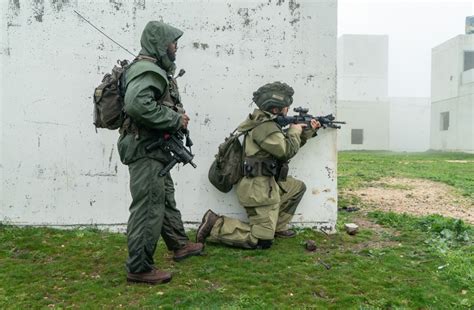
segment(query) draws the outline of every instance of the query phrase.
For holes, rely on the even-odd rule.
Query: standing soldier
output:
[[[244,144],[244,176],[237,185],[236,191],[239,201],[244,207],[248,216],[249,224],[224,216],[219,216],[210,210],[205,213],[201,224],[197,231],[197,242],[205,242],[206,238],[212,242],[216,242],[238,247],[254,249],[256,248],[267,249],[271,247],[274,237],[292,238],[296,233],[288,228],[288,224],[291,220],[300,201],[306,189],[305,184],[301,181],[288,176],[288,160],[296,154],[301,146],[305,144],[308,138],[313,137],[320,125],[315,119],[311,120],[311,128],[305,128],[306,124],[292,124],[286,132],[273,120],[279,115],[286,115],[293,100],[294,90],[285,83],[275,82],[261,86],[253,95],[253,100],[258,107],[238,128],[240,132],[251,130],[245,135]]]
[[[125,90],[124,111],[127,117],[122,127],[118,145],[121,161],[129,167],[131,196],[130,215],[127,228],[128,250],[128,258],[126,264],[128,281],[154,284],[170,282],[172,275],[155,267],[153,257],[159,237],[162,236],[168,249],[174,252],[173,260],[179,261],[187,257],[200,254],[204,244],[190,242],[185,232],[179,211],[176,207],[173,182],[170,173],[160,178],[159,173],[172,159],[171,154],[159,148],[148,152],[145,148],[158,139],[181,130],[186,130],[189,120],[182,107],[176,81],[173,77],[176,69],[175,63],[178,39],[183,35],[182,31],[164,23],[152,20],[146,26],[141,37],[141,50],[139,55],[125,73],[123,86]]]

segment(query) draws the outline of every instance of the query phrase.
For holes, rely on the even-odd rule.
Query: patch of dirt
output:
[[[396,242],[387,240],[380,240],[376,241],[370,240],[372,241],[366,241],[352,245],[351,248],[352,252],[356,253],[361,251],[365,249],[373,249],[392,248],[400,245],[398,244],[400,243]]]
[[[434,214],[461,219],[469,223],[474,224],[474,201],[461,196],[455,192],[454,188],[444,184],[427,180],[402,178],[385,178],[371,184],[366,188],[350,191],[350,193],[359,197],[363,203],[384,211],[392,211],[398,213],[407,213],[415,215],[427,215]]]
[[[378,235],[382,235],[384,233],[388,233],[395,236],[399,236],[399,232],[394,229],[384,227],[368,219],[366,214],[360,214],[363,216],[354,217],[352,218],[352,222],[353,222],[359,226],[360,228],[364,228],[369,229],[373,231]]]
[[[378,249],[382,248],[395,247],[399,245],[399,243],[391,240],[387,240],[386,235],[396,236],[400,235],[399,231],[392,228],[384,227],[368,219],[365,214],[360,214],[360,216],[354,217],[352,218],[352,222],[358,225],[360,229],[369,229],[374,232],[374,236],[372,240],[362,242],[352,245],[351,248],[353,252],[359,252],[365,249]]]

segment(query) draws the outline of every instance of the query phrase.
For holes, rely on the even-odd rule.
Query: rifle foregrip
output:
[[[178,162],[178,160],[174,159],[172,161],[159,172],[159,176],[162,177],[166,175]]]
[[[156,149],[157,149],[163,145],[163,141],[159,140],[160,141],[156,141],[145,147],[145,151],[148,152],[150,152]]]

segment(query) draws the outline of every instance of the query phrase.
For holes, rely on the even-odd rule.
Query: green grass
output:
[[[377,180],[383,177],[398,177],[421,178],[444,183],[452,186],[459,190],[463,195],[474,199],[474,154],[437,152],[417,153],[368,152],[340,152],[338,166],[338,183],[340,188],[345,189],[362,187],[372,181]]]
[[[174,263],[161,240],[155,257],[160,267],[172,271],[175,276],[170,284],[157,286],[139,285],[127,285],[125,279],[124,260],[126,256],[126,235],[89,229],[83,230],[59,230],[44,228],[20,228],[0,224],[0,308],[20,309],[35,308],[120,308],[267,309],[311,308],[326,309],[466,309],[474,307],[474,264],[473,227],[460,221],[439,216],[419,217],[390,213],[361,211],[350,213],[340,212],[337,226],[340,233],[328,236],[308,229],[300,229],[295,239],[277,239],[271,250],[241,250],[207,243],[206,255]],[[398,175],[451,181],[457,189],[468,197],[472,197],[472,175],[467,175],[471,168],[464,164],[460,170],[444,160],[472,160],[472,156],[463,154],[422,154],[410,155],[354,152],[340,154],[339,172],[344,175],[340,184],[344,188],[362,186],[381,177]],[[342,232],[343,223],[351,221],[362,222],[360,233],[353,237]],[[303,245],[306,239],[314,239],[319,247],[315,252],[307,252]],[[360,201],[355,197],[342,197],[339,203],[360,206]],[[409,162],[399,169],[386,163],[399,161]],[[447,173],[450,169],[454,171],[450,178]],[[328,270],[323,264],[332,266]]]

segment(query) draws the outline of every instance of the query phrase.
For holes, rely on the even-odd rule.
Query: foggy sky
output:
[[[430,97],[431,61],[431,49],[436,46],[460,34],[465,34],[465,16],[474,15],[474,0],[458,0],[452,1],[428,0],[338,0],[338,36],[345,34],[389,34],[389,85],[388,89],[390,97]]]

